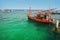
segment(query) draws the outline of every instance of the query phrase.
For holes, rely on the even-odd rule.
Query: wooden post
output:
[[[56,22],[55,31],[57,31],[59,23],[59,20],[56,20]]]

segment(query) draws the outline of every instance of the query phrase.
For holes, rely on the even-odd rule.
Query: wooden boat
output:
[[[36,18],[38,17],[33,17],[31,13],[28,13],[27,16],[29,17],[27,18],[36,22],[40,22],[47,23],[52,23],[53,21],[54,20],[48,19],[49,20],[44,19]]]

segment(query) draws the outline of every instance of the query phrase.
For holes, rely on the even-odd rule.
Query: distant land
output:
[[[2,12],[6,12],[17,11],[29,11],[29,9],[0,9],[0,13],[2,10]],[[51,10],[49,11],[53,14],[60,14],[60,10]],[[38,11],[38,8],[37,10],[31,9],[31,11]]]

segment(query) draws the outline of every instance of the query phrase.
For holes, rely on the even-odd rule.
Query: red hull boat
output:
[[[40,22],[47,23],[52,23],[53,21],[54,20],[48,19],[49,20],[45,19],[41,19],[36,17],[33,17],[31,13],[29,13],[27,14],[28,18],[29,19],[30,19],[36,22]]]

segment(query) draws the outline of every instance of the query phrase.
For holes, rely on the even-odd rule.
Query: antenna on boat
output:
[[[48,13],[51,14],[50,11],[51,11],[50,6],[50,0],[49,3]]]
[[[30,6],[28,11],[29,11],[30,14],[31,12],[31,8]]]

